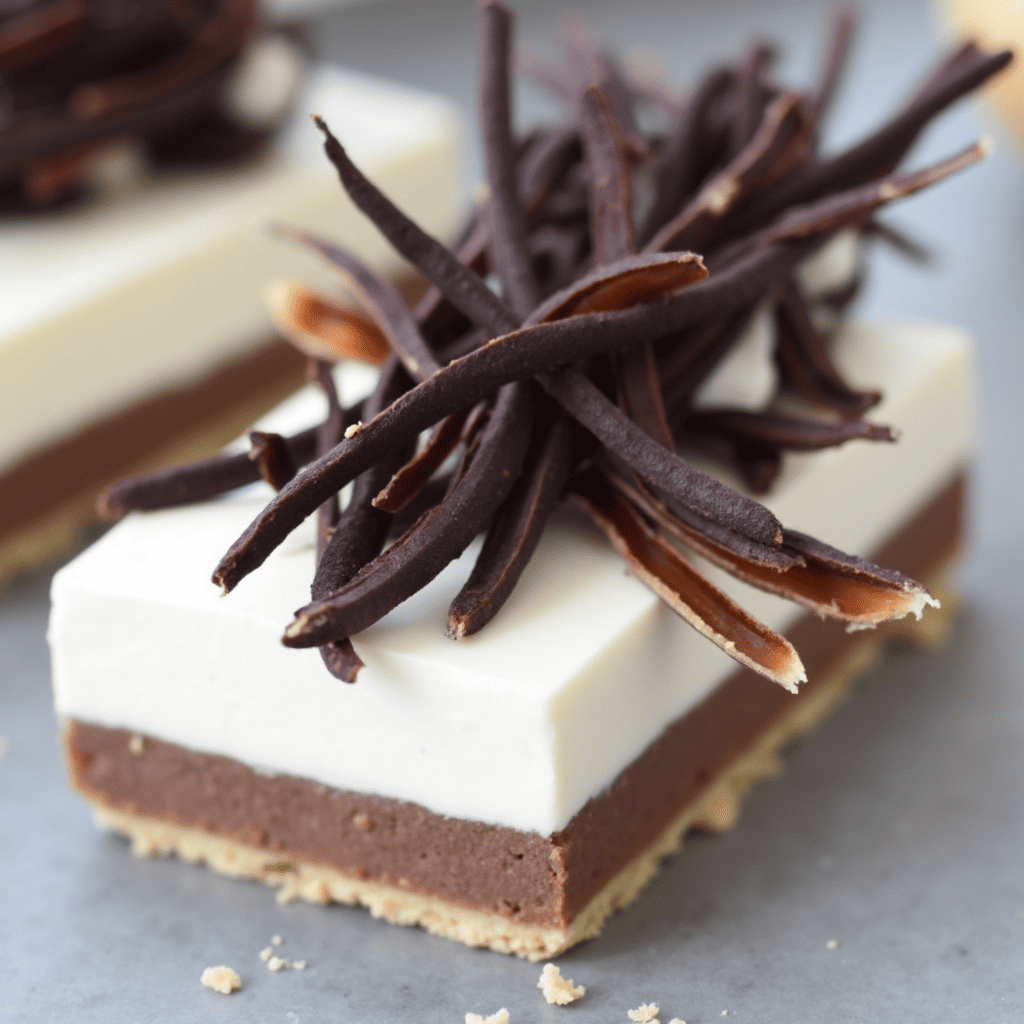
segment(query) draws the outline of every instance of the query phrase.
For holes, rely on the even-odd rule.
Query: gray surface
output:
[[[100,1021],[461,1022],[465,1012],[510,1008],[513,1021],[627,1021],[625,1009],[650,1001],[693,1024],[729,1017],[742,1022],[1018,1022],[1024,1020],[1024,814],[1024,702],[1021,684],[1021,505],[1011,461],[1021,442],[1024,186],[1019,162],[1006,144],[988,164],[901,207],[893,218],[944,253],[938,266],[925,272],[881,254],[862,311],[962,322],[978,337],[981,454],[975,492],[974,545],[963,574],[968,601],[948,652],[895,655],[820,732],[793,751],[782,779],[755,790],[734,833],[689,844],[631,909],[610,921],[603,936],[562,958],[564,973],[589,986],[586,1000],[567,1010],[546,1007],[535,988],[538,967],[376,922],[359,910],[276,905],[268,891],[173,862],[135,861],[122,841],[95,831],[84,808],[67,792],[56,750],[44,642],[47,580],[33,578],[0,598],[0,731],[10,746],[0,765],[0,1019]],[[317,35],[324,50],[357,68],[431,87],[471,105],[473,66],[469,4],[392,2],[338,13]],[[757,29],[793,39],[786,57],[798,81],[809,76],[825,10],[812,3],[646,3],[628,11],[601,2],[586,6],[597,28],[630,43],[660,48],[685,76],[697,65],[691,54],[726,55],[736,51],[730,37]],[[855,136],[913,82],[938,48],[922,3],[868,6],[856,64],[837,108],[837,142]],[[954,150],[979,133],[978,113],[962,107],[930,133],[914,162]],[[274,932],[285,936],[284,955],[311,961],[306,973],[268,974],[256,955]],[[245,990],[227,999],[198,987],[203,966],[232,963],[245,979]],[[522,7],[525,38],[541,45],[555,15],[536,3]],[[547,109],[535,94],[522,93],[525,116]],[[691,57],[672,55],[665,41],[678,39]]]

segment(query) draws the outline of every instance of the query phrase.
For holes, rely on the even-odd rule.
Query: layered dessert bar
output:
[[[119,5],[136,11],[137,40],[95,27],[104,5],[36,4],[23,13],[0,16],[0,74],[8,103],[25,98],[0,120],[0,449],[0,580],[59,552],[93,518],[95,495],[115,478],[171,461],[212,453],[303,382],[304,360],[277,336],[260,293],[270,277],[298,277],[341,298],[335,279],[316,262],[271,237],[269,227],[277,219],[342,235],[372,267],[412,283],[411,272],[338,193],[335,177],[320,154],[308,114],[320,113],[343,125],[361,159],[432,230],[444,237],[457,229],[465,193],[458,164],[462,138],[457,115],[439,100],[325,66],[311,66],[299,48],[280,34],[261,34],[249,13],[231,37],[236,48],[209,69],[194,54],[171,76],[188,40],[159,61],[149,53],[148,71],[163,73],[145,104],[90,118],[75,116],[86,84],[115,86],[92,66],[117,42],[129,67],[138,68],[130,43],[141,48],[178,10],[172,4]],[[56,16],[60,7],[70,19],[59,38],[43,31],[42,14]],[[77,93],[52,65],[78,57]],[[247,4],[206,4],[211,25]],[[196,109],[164,111],[171,102],[191,102]]]
[[[979,149],[909,175],[893,170],[929,117],[1003,66],[1009,56],[965,48],[941,64],[893,120],[850,152],[824,158],[814,141],[850,24],[839,19],[820,86],[797,95],[774,82],[768,48],[756,47],[670,106],[666,130],[644,134],[629,115],[645,84],[629,81],[579,26],[567,33],[563,70],[540,72],[578,114],[572,126],[513,137],[507,105],[510,16],[497,3],[480,4],[489,190],[454,254],[419,229],[361,173],[324,120],[326,150],[347,192],[434,285],[414,310],[349,251],[297,229],[291,237],[324,256],[361,294],[366,331],[378,330],[390,352],[378,377],[316,355],[313,386],[278,409],[240,447],[209,461],[116,485],[103,498],[108,512],[137,510],[54,578],[51,633],[55,694],[72,781],[103,825],[130,836],[137,854],[170,854],[279,887],[282,897],[363,904],[385,919],[539,960],[597,933],[610,911],[629,902],[691,827],[727,828],[751,782],[777,772],[779,748],[826,714],[894,631],[941,635],[950,568],[959,548],[970,443],[969,345],[954,328],[835,324],[856,285],[864,235],[900,242],[876,217],[882,206],[972,162]]]

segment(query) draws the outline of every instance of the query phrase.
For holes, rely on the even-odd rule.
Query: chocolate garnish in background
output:
[[[240,162],[258,153],[275,128],[244,123],[234,115],[224,97],[231,79],[257,29],[257,0],[25,0],[0,6],[0,215],[32,214],[73,204],[88,196],[91,166],[115,145],[132,144],[152,170],[214,167]]]
[[[257,450],[115,486],[102,506],[113,513],[212,496],[264,475],[280,490],[219,564],[213,578],[226,592],[257,567],[304,517],[318,510],[318,565],[311,598],[284,632],[289,646],[319,646],[330,671],[351,683],[362,665],[348,636],[373,623],[434,577],[481,532],[486,537],[475,567],[450,609],[449,635],[462,637],[484,626],[507,600],[558,500],[568,494],[609,538],[635,572],[678,613],[735,658],[790,689],[804,677],[799,657],[786,640],[752,619],[685,561],[689,549],[750,583],[857,626],[919,612],[934,599],[914,581],[786,529],[761,505],[685,462],[682,451],[713,457],[756,491],[770,487],[785,451],[817,449],[856,440],[893,441],[893,431],[860,418],[881,396],[849,386],[832,360],[828,323],[854,298],[860,278],[830,294],[810,299],[799,285],[798,265],[846,229],[916,254],[920,248],[878,219],[879,208],[962,169],[985,154],[981,144],[914,174],[895,170],[927,121],[1010,62],[1010,52],[988,54],[967,43],[943,60],[888,124],[835,157],[819,154],[821,120],[838,80],[852,30],[851,14],[837,13],[819,81],[810,91],[784,90],[774,78],[772,48],[755,42],[735,65],[714,68],[693,91],[678,99],[629,78],[577,20],[568,23],[558,69],[524,56],[517,64],[565,102],[576,121],[515,136],[510,106],[511,14],[495,0],[480,0],[481,104],[488,187],[453,251],[426,235],[360,174],[322,119],[325,149],[351,199],[428,281],[427,293],[413,311],[400,303],[393,288],[332,242],[281,229],[334,264],[361,297],[363,313],[345,330],[386,340],[389,350],[376,390],[356,409],[340,409],[326,366],[339,316],[325,316],[301,290],[277,305],[280,324],[311,355],[331,412],[323,427],[289,438],[257,439]],[[760,410],[697,404],[699,390],[763,306],[776,324],[777,394]],[[337,493],[350,482],[354,492],[342,510]],[[641,111],[662,126],[643,133]]]

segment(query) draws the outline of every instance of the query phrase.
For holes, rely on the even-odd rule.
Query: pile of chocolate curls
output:
[[[76,203],[88,197],[90,167],[112,147],[130,141],[138,145],[151,168],[163,170],[231,164],[251,156],[269,139],[270,131],[242,125],[225,109],[224,90],[257,27],[257,0],[22,0],[0,0],[0,215],[37,213]]]
[[[481,61],[480,102],[488,187],[457,246],[450,250],[417,227],[361,174],[323,120],[315,118],[346,193],[430,285],[413,309],[389,283],[335,244],[298,232],[285,232],[330,260],[360,296],[362,309],[347,320],[352,353],[379,346],[386,353],[375,392],[353,408],[340,408],[327,359],[313,365],[331,408],[325,423],[292,437],[254,434],[252,450],[117,485],[102,500],[108,514],[201,500],[264,476],[279,492],[221,560],[212,579],[229,592],[311,514],[318,515],[318,562],[311,599],[284,632],[286,646],[319,646],[331,673],[352,682],[362,664],[349,640],[433,579],[480,534],[486,536],[475,566],[450,608],[448,631],[456,639],[483,628],[509,597],[557,503],[574,501],[604,533],[634,572],[681,616],[743,664],[792,690],[806,675],[794,649],[708,582],[682,553],[689,548],[745,581],[828,615],[866,626],[917,611],[932,600],[921,585],[782,526],[763,505],[690,464],[681,451],[719,458],[755,493],[769,488],[785,451],[818,449],[855,439],[892,440],[892,432],[861,417],[881,396],[849,387],[833,362],[818,305],[845,306],[855,285],[811,303],[801,288],[797,268],[843,230],[869,233],[909,251],[914,245],[877,219],[877,210],[972,163],[985,152],[980,145],[917,172],[895,170],[930,119],[1004,67],[1012,57],[965,44],[946,55],[887,124],[836,156],[819,153],[819,131],[847,50],[853,19],[844,11],[835,17],[820,80],[809,90],[790,90],[776,82],[771,48],[755,43],[736,64],[714,68],[692,91],[677,97],[625,73],[579,23],[568,26],[558,69],[523,60],[523,69],[563,99],[574,120],[565,126],[515,134],[510,115],[511,15],[495,0],[481,0],[478,15]],[[694,396],[766,304],[774,319],[778,398],[760,410],[700,407]],[[640,114],[663,123],[657,130],[640,130]],[[343,509],[337,495],[349,482],[355,485]]]

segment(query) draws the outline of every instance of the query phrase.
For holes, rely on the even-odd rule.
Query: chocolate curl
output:
[[[387,484],[373,499],[374,507],[393,514],[402,510],[422,489],[436,471],[464,438],[464,427],[471,408],[467,407],[447,417],[437,425],[421,451],[411,460],[398,469]]]
[[[311,359],[337,361],[352,359],[379,366],[389,353],[388,340],[372,321],[354,312],[342,308],[294,282],[274,281],[265,288],[265,299],[275,325],[284,337]]]
[[[798,92],[789,92],[780,97],[768,108],[754,136],[729,164],[701,189],[697,197],[682,211],[659,230],[645,247],[648,252],[693,248],[702,250],[718,224],[744,199],[755,190],[765,189],[805,159],[808,152],[812,125],[805,102]]]
[[[401,359],[406,369],[414,379],[421,380],[433,373],[440,365],[423,339],[415,318],[395,286],[365,265],[361,260],[342,248],[304,231],[276,226],[275,233],[306,245],[327,260],[343,277],[346,283],[356,294],[361,304],[386,340],[388,345]]]
[[[490,420],[482,432],[479,449],[460,479],[456,480],[441,503],[423,515],[416,525],[336,592],[299,610],[282,638],[286,646],[305,647],[352,634],[367,627],[434,578],[441,569],[459,555],[488,522],[509,493],[521,469],[527,449],[533,417],[533,399],[524,385],[510,385],[500,390]]]
[[[572,470],[572,425],[564,415],[557,415],[553,425],[541,442],[533,459],[527,458],[528,469],[521,475],[509,497],[497,513],[469,578],[450,606],[448,621],[448,636],[457,639],[475,633],[494,617],[508,598],[533,554],[552,511],[562,495]]]
[[[842,552],[797,531],[785,530],[781,552],[785,560],[776,565],[763,564],[724,544],[717,543],[705,533],[687,528],[647,493],[618,478],[613,481],[614,488],[635,503],[678,540],[744,582],[802,605],[821,617],[835,618],[850,623],[852,628],[868,628],[913,614],[919,619],[925,606],[939,607],[938,601],[920,584],[899,573]]]
[[[480,35],[481,69],[481,91],[480,102],[483,143],[490,195],[487,207],[491,229],[490,253],[492,266],[503,283],[509,305],[521,321],[539,303],[540,295],[529,258],[526,224],[518,194],[512,137],[509,71],[512,19],[507,9],[495,0],[479,0],[477,21]]]
[[[847,384],[832,360],[827,338],[814,324],[807,301],[793,281],[789,280],[777,286],[774,310],[777,332],[775,353],[784,389],[799,395],[807,401],[834,410],[844,416],[856,417],[879,402],[882,396],[878,391],[857,391]]]
[[[606,97],[613,117],[620,127],[624,141],[632,157],[643,160],[649,152],[649,143],[635,120],[633,97],[627,84],[611,55],[594,36],[583,18],[578,16],[569,16],[564,20],[561,41],[566,60],[565,66],[570,85],[569,94],[571,102],[578,104],[588,87],[596,85]]]
[[[733,80],[733,71],[723,66],[710,72],[682,107],[656,160],[652,175],[652,200],[642,219],[638,232],[638,238],[645,247],[651,238],[671,216],[679,212],[686,199],[699,184],[704,167],[700,156],[714,150],[708,123],[711,108],[724,94]]]
[[[768,92],[762,80],[774,57],[773,48],[762,41],[756,41],[749,46],[737,70],[734,89],[735,109],[730,132],[730,154],[738,154],[747,146],[754,136],[764,115]]]
[[[372,498],[403,455],[399,448],[355,479],[348,505],[336,517],[329,534],[324,533],[322,547],[318,530],[318,562],[311,588],[313,601],[321,599],[349,581],[369,562],[380,553],[386,541],[392,516],[373,508]],[[320,653],[326,667],[337,679],[353,684],[364,665],[347,636],[339,636],[320,645]],[[366,403],[366,413],[371,416],[395,399],[407,387],[407,378],[397,357],[392,355],[384,367],[375,390]],[[333,492],[320,507],[320,511],[327,505],[337,512],[337,492]],[[322,439],[326,443],[330,438],[326,424]]]
[[[740,443],[746,442],[769,449],[809,451],[838,446],[854,439],[895,442],[898,438],[891,428],[857,419],[838,423],[806,418],[774,410],[754,411],[724,408],[700,411],[688,415],[683,423],[683,429],[691,432],[720,435]]]
[[[794,693],[807,676],[798,655],[787,639],[757,621],[688,565],[676,550],[665,543],[630,506],[619,498],[595,472],[574,479],[572,493],[578,504],[606,536],[634,574],[684,620],[736,661]]]
[[[564,369],[558,372],[540,377],[542,385],[576,420],[586,427],[604,446],[617,455],[650,484],[694,512],[763,545],[778,546],[782,538],[782,529],[777,519],[763,506],[709,476],[654,440],[607,399],[591,381],[578,371]]]
[[[260,476],[278,492],[295,476],[296,469],[284,438],[280,434],[271,432],[249,431],[251,449],[247,456],[257,464]]]
[[[625,140],[606,96],[598,86],[591,85],[584,91],[581,102],[581,123],[588,173],[591,237],[595,260],[599,264],[610,263],[636,252],[637,244],[632,214],[632,187]]]
[[[839,7],[834,11],[827,45],[817,85],[808,98],[809,105],[815,125],[815,138],[828,111],[844,69],[852,37],[856,24],[854,13],[848,7]]]
[[[250,458],[248,451],[236,454],[220,455],[193,463],[119,481],[100,494],[97,500],[98,513],[104,518],[118,518],[132,511],[148,511],[202,502],[260,480],[259,465]],[[317,427],[303,431],[285,440],[292,459],[300,467],[315,457]],[[358,419],[359,407],[345,413],[347,419]]]
[[[973,47],[960,60],[941,64],[904,106],[888,123],[857,145],[836,156],[808,165],[796,172],[769,193],[763,195],[729,225],[729,238],[736,238],[750,232],[788,207],[815,201],[829,192],[845,191],[892,172],[908,152],[925,126],[940,112],[1005,68],[1014,57],[1010,50],[987,54]]]

